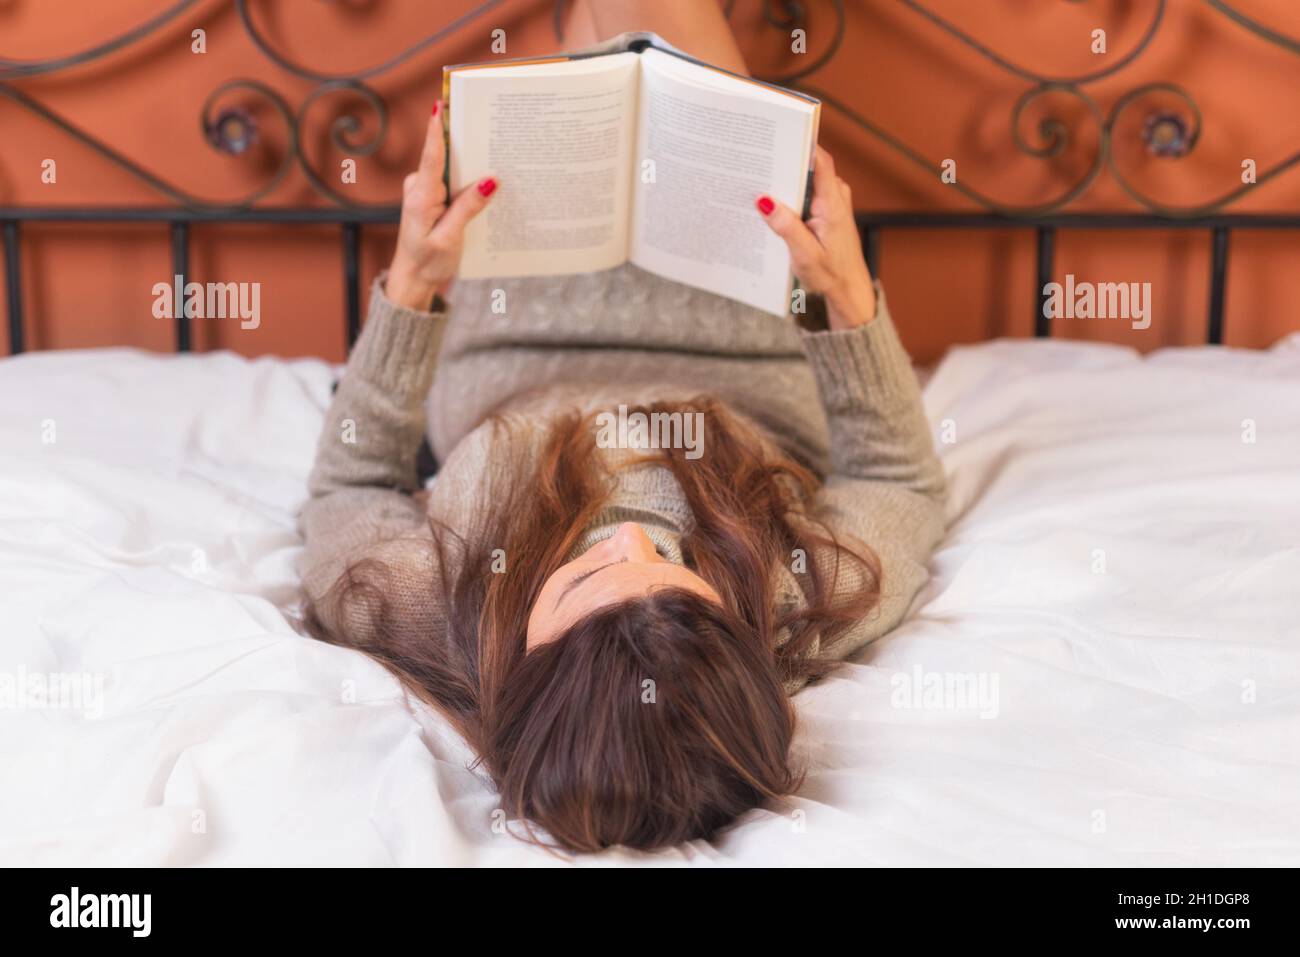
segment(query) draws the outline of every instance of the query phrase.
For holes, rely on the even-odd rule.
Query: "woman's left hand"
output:
[[[814,187],[809,219],[806,224],[789,207],[766,196],[759,198],[757,205],[768,224],[786,243],[790,251],[793,269],[805,290],[824,296],[828,322],[831,329],[847,329],[870,322],[876,314],[875,290],[863,254],[859,234],[854,220],[850,190],[847,184],[837,176],[829,153],[818,145],[814,165]]]
[[[497,185],[497,180],[490,175],[463,189],[448,206],[443,176],[445,153],[440,102],[435,107],[429,122],[418,170],[405,177],[398,241],[385,287],[386,296],[395,303],[417,310],[427,310],[435,294],[444,292],[458,270],[465,225],[486,206]]]

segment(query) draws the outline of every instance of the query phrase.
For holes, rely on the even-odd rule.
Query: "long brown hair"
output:
[[[639,407],[645,414],[703,412],[707,438],[703,457],[689,460],[683,449],[662,449],[632,461],[658,461],[672,472],[695,519],[681,543],[684,561],[719,593],[721,605],[682,589],[664,589],[596,611],[550,642],[526,651],[527,620],[544,583],[568,557],[610,494],[612,476],[596,455],[594,417],[574,413],[553,422],[530,474],[500,473],[491,483],[492,513],[461,533],[432,521],[435,577],[428,585],[446,614],[445,634],[429,634],[427,626],[395,613],[384,600],[385,567],[372,560],[349,567],[322,602],[364,601],[376,616],[365,638],[331,632],[313,605],[307,606],[307,627],[317,638],[362,649],[385,663],[415,692],[444,712],[470,744],[498,787],[503,809],[541,843],[532,825],[539,825],[559,847],[585,852],[619,844],[646,850],[710,835],[748,809],[796,790],[802,777],[788,756],[796,722],[785,686],[824,674],[828,666],[810,653],[833,642],[879,600],[879,564],[867,547],[839,542],[806,508],[820,485],[813,473],[786,455],[767,452],[754,429],[704,396],[688,403]],[[780,565],[798,567],[806,604],[778,610],[774,574]],[[505,574],[490,570],[505,555]],[[497,430],[518,427],[497,417]]]

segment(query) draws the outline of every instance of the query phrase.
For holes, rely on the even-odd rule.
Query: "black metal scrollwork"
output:
[[[292,61],[271,44],[256,23],[249,0],[230,0],[243,30],[258,52],[289,74],[316,84],[294,110],[271,86],[249,79],[233,79],[210,93],[201,110],[202,132],[213,147],[234,156],[243,155],[260,136],[261,127],[252,109],[243,103],[216,110],[236,93],[252,98],[285,125],[286,152],[266,182],[233,202],[201,198],[154,173],[44,105],[19,87],[20,81],[101,60],[171,26],[200,1],[179,0],[145,22],[105,42],[73,54],[40,60],[0,59],[0,96],[95,150],[101,156],[182,207],[199,210],[249,208],[272,192],[296,165],[315,192],[335,206],[360,210],[392,208],[352,202],[313,167],[302,150],[308,115],[318,103],[345,96],[360,102],[375,121],[375,131],[361,137],[362,119],[348,112],[331,120],[330,143],[348,157],[365,157],[381,148],[388,132],[388,111],[383,97],[368,82],[407,62],[505,2],[487,0],[380,63],[349,73],[330,73]],[[1061,210],[1087,192],[1102,174],[1109,174],[1134,202],[1166,218],[1195,217],[1219,211],[1250,191],[1275,179],[1300,163],[1300,151],[1259,172],[1255,181],[1199,204],[1183,206],[1166,204],[1140,190],[1123,170],[1114,148],[1114,132],[1120,120],[1150,96],[1172,97],[1179,106],[1147,117],[1147,139],[1156,155],[1178,160],[1194,153],[1202,131],[1202,115],[1191,93],[1174,83],[1146,83],[1123,94],[1106,113],[1085,87],[1117,75],[1139,60],[1166,22],[1168,0],[1154,0],[1152,17],[1135,45],[1103,68],[1067,77],[1043,74],[1014,61],[917,0],[896,0],[903,8],[1005,72],[1031,84],[1015,101],[1010,116],[1012,144],[1023,155],[1047,162],[1065,155],[1076,141],[1068,123],[1051,113],[1039,122],[1035,138],[1024,135],[1030,108],[1053,97],[1069,97],[1081,105],[1096,134],[1096,146],[1085,171],[1057,196],[1028,206],[1002,202],[963,182],[951,184],[959,193],[986,210],[1008,216],[1039,216]],[[844,0],[825,0],[835,24],[829,29],[820,28],[818,50],[801,69],[763,78],[809,92],[921,170],[938,176],[939,165],[829,92],[803,82],[831,61],[840,48],[848,26]],[[1300,55],[1300,41],[1272,29],[1223,0],[1203,0],[1211,9],[1273,46]],[[806,0],[763,0],[763,18],[773,28],[785,31],[806,27],[809,12]],[[565,1],[557,0],[554,9],[556,35],[560,37]],[[730,16],[735,0],[726,0],[724,11]]]
[[[180,0],[168,9],[139,25],[108,41],[78,53],[49,59],[28,61],[0,57],[0,78],[17,78],[47,74],[90,63],[123,49],[156,32],[196,5],[200,0]]]
[[[1022,120],[1030,104],[1051,93],[1064,94],[1083,103],[1098,132],[1097,147],[1086,172],[1078,181],[1048,201],[1029,205],[1017,205],[999,201],[959,181],[950,186],[988,211],[1011,217],[1037,217],[1060,211],[1085,193],[1104,171],[1109,173],[1132,200],[1158,215],[1170,218],[1195,218],[1218,212],[1249,192],[1300,164],[1300,151],[1258,173],[1254,180],[1208,201],[1191,205],[1168,205],[1140,190],[1122,170],[1114,148],[1114,132],[1121,117],[1141,100],[1156,93],[1172,95],[1180,101],[1190,118],[1163,118],[1187,126],[1177,149],[1157,153],[1176,160],[1191,154],[1200,138],[1203,116],[1192,95],[1180,85],[1166,82],[1142,84],[1121,96],[1106,115],[1084,86],[1117,75],[1137,61],[1153,42],[1166,18],[1167,0],[1156,0],[1152,18],[1135,46],[1104,68],[1072,76],[1050,76],[1017,64],[917,0],[898,0],[903,6],[1004,71],[1035,84],[1015,101],[1011,116],[1012,142],[1022,154],[1047,161],[1064,153],[1072,141],[1069,125],[1052,115],[1039,124],[1040,145],[1034,145],[1024,138]],[[811,71],[802,71],[791,85],[817,97],[899,155],[936,177],[941,167],[828,92],[796,81]],[[1300,54],[1300,42],[1267,27],[1222,0],[1205,0],[1206,4],[1270,44]],[[801,3],[787,1],[785,18],[766,17],[768,22],[785,30],[801,24],[806,11]],[[829,47],[836,50],[842,38],[837,32]],[[791,82],[789,77],[762,77],[775,82]],[[845,26],[841,16],[836,29],[841,32]]]
[[[123,170],[183,207],[194,209],[229,209],[250,207],[267,195],[281,183],[293,165],[295,156],[300,156],[296,121],[288,106],[280,95],[267,85],[254,80],[233,80],[224,84],[209,94],[201,109],[201,122],[205,131],[212,127],[214,106],[224,95],[237,90],[253,94],[265,100],[285,125],[288,137],[287,152],[268,180],[255,190],[236,200],[226,202],[201,198],[162,178],[42,104],[11,84],[0,81],[0,96],[9,100],[85,145],[116,167]]]
[[[846,31],[846,13],[843,0],[830,0],[836,19],[835,27],[831,33],[831,39],[824,50],[807,65],[799,70],[763,78],[781,85],[790,85],[816,72],[832,60],[839,49]],[[772,26],[785,31],[806,27],[806,8],[802,0],[780,0],[781,11],[777,11],[777,0],[763,0],[763,19]],[[724,12],[729,19],[733,11],[735,0],[726,0]]]
[[[250,41],[265,57],[293,75],[318,83],[294,111],[282,96],[264,82],[239,78],[222,84],[207,97],[199,113],[203,136],[215,149],[236,156],[244,154],[260,134],[253,111],[244,106],[215,113],[217,103],[236,91],[251,95],[269,107],[284,125],[287,138],[283,156],[269,178],[255,190],[230,202],[200,197],[161,177],[26,93],[13,82],[94,62],[137,43],[167,27],[200,1],[180,0],[166,10],[109,41],[74,54],[39,60],[20,60],[0,57],[0,95],[85,145],[112,164],[184,208],[212,212],[251,208],[281,184],[295,164],[316,193],[338,207],[360,210],[389,210],[390,205],[356,203],[335,189],[312,166],[302,148],[309,109],[321,99],[344,92],[360,98],[377,119],[377,130],[365,138],[357,138],[363,122],[352,114],[337,115],[330,124],[330,142],[346,156],[358,158],[374,154],[384,143],[388,129],[388,109],[382,96],[362,81],[387,73],[502,4],[505,0],[488,0],[381,63],[350,74],[329,74],[294,63],[274,49],[256,26],[247,0],[232,0],[242,26]]]
[[[378,118],[378,128],[368,139],[358,140],[354,138],[363,124],[355,115],[347,114],[336,117],[330,127],[330,139],[339,151],[353,157],[368,156],[375,152],[385,140],[388,127],[388,111],[383,99],[371,88],[353,80],[332,80],[321,84],[305,98],[297,115],[297,125],[300,130],[304,127],[308,111],[317,100],[329,95],[345,92],[361,97]],[[308,181],[320,195],[341,206],[352,208],[370,208],[369,204],[354,203],[333,189],[308,163],[303,152],[299,149],[297,156],[301,170]]]
[[[355,83],[381,75],[408,61],[422,51],[451,35],[481,16],[502,4],[505,0],[488,0],[380,64],[354,72],[341,74],[330,74],[314,70],[291,61],[278,52],[262,35],[256,26],[249,11],[248,0],[234,0],[235,7],[244,30],[252,43],[265,57],[291,74],[323,84],[343,82]]]

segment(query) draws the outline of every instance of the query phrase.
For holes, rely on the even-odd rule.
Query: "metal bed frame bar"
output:
[[[191,209],[172,207],[0,207],[0,232],[3,236],[10,355],[22,354],[26,346],[21,254],[21,225],[25,223],[144,223],[169,225],[173,274],[190,279],[189,249],[193,227],[210,224],[260,223],[339,226],[343,264],[346,342],[349,349],[359,335],[361,302],[359,259],[363,226],[397,224],[400,212],[397,207],[347,208],[274,207],[222,209]],[[873,275],[881,275],[881,243],[883,230],[930,229],[1034,230],[1036,241],[1033,335],[1046,338],[1052,334],[1050,318],[1046,315],[1044,289],[1054,275],[1057,232],[1064,229],[1143,230],[1204,230],[1211,235],[1210,287],[1206,333],[1207,344],[1222,344],[1225,324],[1225,301],[1230,235],[1233,230],[1300,230],[1300,215],[1224,214],[1195,218],[1168,218],[1147,214],[1107,213],[1064,213],[1039,217],[1010,217],[991,213],[863,212],[855,214],[865,254]],[[176,351],[193,351],[191,321],[182,315],[175,320]]]

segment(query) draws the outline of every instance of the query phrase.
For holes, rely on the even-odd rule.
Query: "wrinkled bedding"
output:
[[[647,856],[616,849],[578,863],[969,865],[1300,865],[1300,335],[1265,352],[1171,348],[1143,357],[1120,346],[1004,340],[954,350],[928,378],[924,396],[950,480],[949,533],[932,560],[933,577],[902,626],[826,681],[799,694],[798,754],[810,773],[789,807],[755,811],[718,838]],[[248,360],[226,353],[178,357],[115,349],[30,354],[0,364],[0,863],[130,865],[321,864],[564,864],[495,827],[495,801],[464,746],[436,713],[407,701],[386,671],[356,653],[311,641],[295,631],[297,513],[336,368],[317,360]]]

